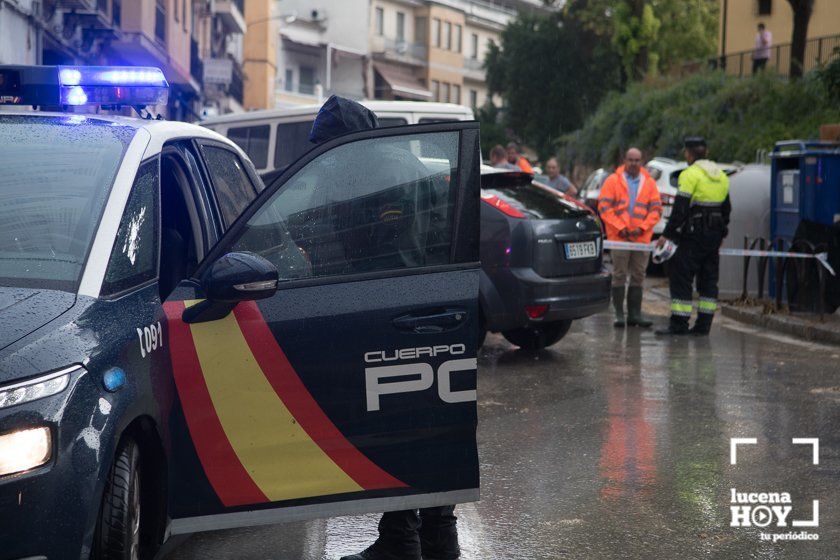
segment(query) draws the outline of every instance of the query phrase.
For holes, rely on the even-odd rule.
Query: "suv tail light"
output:
[[[539,305],[535,305],[525,306],[526,313],[530,319],[540,319],[545,315],[548,310],[548,305],[544,304]]]
[[[482,193],[481,200],[499,210],[506,215],[510,217],[522,219],[527,217],[519,210],[512,205],[506,202],[497,196],[495,195],[490,195]]]

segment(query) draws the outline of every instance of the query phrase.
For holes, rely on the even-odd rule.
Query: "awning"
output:
[[[381,62],[374,62],[374,69],[387,84],[395,95],[402,97],[427,101],[432,98],[432,92],[428,90],[420,79],[398,66]]]
[[[319,35],[308,31],[291,27],[283,28],[280,34],[282,39],[304,47],[317,48],[321,49],[325,47],[325,43],[321,41]]]

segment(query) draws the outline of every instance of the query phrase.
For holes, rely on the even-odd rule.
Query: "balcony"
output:
[[[468,57],[464,59],[464,74],[465,78],[484,82],[486,79],[486,73],[483,67],[484,63],[482,60]]]
[[[96,9],[97,5],[97,0],[57,0],[56,5],[57,8],[72,10],[80,10],[91,11]]]
[[[374,54],[380,58],[416,65],[423,66],[427,65],[428,57],[428,50],[426,44],[416,43],[410,43],[404,40],[395,39],[379,36],[381,37],[374,37],[371,44],[371,48]]]
[[[225,28],[230,32],[244,34],[247,30],[247,25],[243,15],[244,11],[244,0],[215,0],[213,6],[213,11],[219,18]]]

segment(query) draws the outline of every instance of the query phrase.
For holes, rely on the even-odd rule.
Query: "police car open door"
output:
[[[317,517],[443,505],[477,500],[479,483],[476,443],[476,361],[478,326],[479,144],[477,123],[444,123],[380,129],[352,134],[324,143],[292,165],[245,210],[199,267],[194,278],[205,279],[213,266],[224,268],[231,253],[257,255],[278,269],[278,290],[264,299],[217,305],[215,312],[195,312],[210,290],[200,288],[194,300],[167,302],[167,313],[178,398],[176,416],[184,429],[174,431],[170,513],[172,534]],[[215,185],[216,197],[225,196],[224,185]],[[238,290],[266,288],[239,285]]]

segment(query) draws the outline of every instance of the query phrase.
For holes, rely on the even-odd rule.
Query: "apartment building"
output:
[[[68,64],[154,66],[162,69],[171,87],[168,106],[156,108],[158,112],[173,120],[196,121],[204,114],[241,111],[244,107],[243,35],[247,29],[243,14],[243,0],[0,0],[0,64]],[[269,4],[269,0],[253,0],[260,4]]]
[[[546,10],[540,0],[317,0],[280,0],[277,4],[282,10],[276,95],[276,106],[312,103],[334,93],[353,98],[438,101],[458,103],[475,107],[483,105],[488,98],[483,62],[490,41],[498,41],[503,28],[522,10]]]

